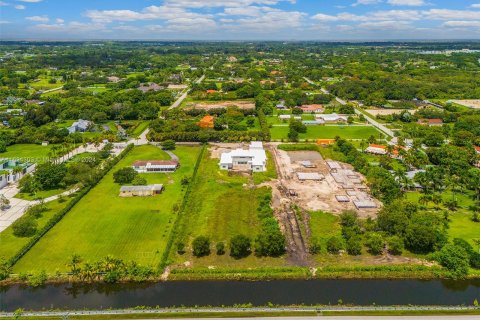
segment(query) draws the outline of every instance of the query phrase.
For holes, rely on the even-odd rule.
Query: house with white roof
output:
[[[219,166],[221,170],[250,170],[254,172],[262,172],[266,171],[266,166],[267,158],[265,150],[263,148],[263,142],[253,141],[250,145],[248,150],[242,149],[237,149],[227,152],[222,153],[220,161]]]
[[[315,116],[317,120],[322,120],[326,123],[346,122],[347,122],[348,118],[346,116],[335,114],[337,113],[332,113],[334,114],[318,114]]]
[[[79,119],[79,120],[73,123],[68,129],[69,133],[82,132],[87,132],[93,126],[93,122],[87,120]]]

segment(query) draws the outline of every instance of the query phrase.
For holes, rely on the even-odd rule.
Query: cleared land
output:
[[[284,258],[259,258],[252,255],[244,259],[236,260],[230,257],[228,253],[228,243],[233,236],[243,234],[253,239],[260,232],[261,222],[257,216],[257,208],[259,204],[259,198],[271,192],[268,187],[256,188],[253,184],[251,175],[247,173],[236,173],[218,170],[218,159],[212,158],[210,150],[205,152],[198,171],[197,179],[194,183],[191,195],[186,206],[186,210],[180,224],[180,230],[179,241],[184,242],[187,248],[187,253],[180,255],[174,252],[176,267],[208,267],[212,268],[278,266],[284,263]],[[196,258],[191,255],[191,241],[196,237],[201,235],[208,236],[212,244],[212,252],[208,257]],[[220,241],[224,241],[227,253],[219,256],[214,252],[215,244]]]
[[[452,102],[469,108],[476,109],[480,109],[480,99],[475,99],[473,100],[452,100]]]
[[[339,136],[345,139],[367,139],[372,135],[377,138],[385,136],[372,126],[348,126],[344,125],[334,126],[328,125],[330,126],[307,126],[307,133],[298,135],[300,140],[309,139],[332,139]],[[270,129],[272,140],[288,139],[289,126],[275,126]]]
[[[119,198],[120,185],[113,183],[113,172],[121,168],[129,166],[136,160],[169,159],[168,154],[154,146],[148,145],[135,148],[121,161],[48,233],[21,259],[15,267],[15,272],[45,269],[48,272],[67,269],[66,263],[71,255],[75,253],[80,255],[85,261],[95,261],[109,255],[126,260],[134,260],[140,264],[156,266],[159,262],[176,215],[173,209],[181,200],[184,193],[184,189],[181,184],[181,179],[192,175],[195,162],[199,152],[199,147],[190,147],[184,146],[178,147],[174,152],[180,159],[181,167],[174,174],[141,174],[146,178],[148,183],[164,183],[165,191],[160,195],[152,197]]]
[[[208,110],[215,109],[221,109],[229,107],[237,107],[240,109],[254,109],[256,104],[251,101],[220,101],[218,102],[191,102],[187,103],[185,107],[187,108],[196,109]]]
[[[374,116],[381,115],[385,116],[386,115],[400,114],[401,113],[404,111],[407,111],[412,114],[416,112],[418,110],[412,109],[366,109],[365,111]]]

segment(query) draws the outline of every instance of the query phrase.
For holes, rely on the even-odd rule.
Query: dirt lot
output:
[[[470,108],[475,109],[480,109],[480,99],[476,99],[474,100],[452,100],[452,102],[453,102],[460,105]]]
[[[414,109],[366,109],[365,111],[374,116],[381,115],[385,116],[386,115],[399,114],[403,111],[405,110],[412,114],[416,112],[416,110]]]
[[[185,108],[198,109],[206,110],[217,109],[221,109],[233,106],[237,107],[240,109],[253,109],[255,108],[255,104],[253,102],[249,101],[221,101],[223,102],[207,103],[188,103]]]
[[[302,208],[309,211],[317,211],[321,210],[333,213],[340,213],[346,210],[356,210],[361,217],[375,216],[381,206],[380,202],[372,197],[368,193],[368,189],[364,182],[365,178],[358,173],[354,172],[352,167],[348,164],[338,163],[341,168],[332,171],[318,152],[300,151],[302,152],[287,152],[275,149],[273,153],[275,157],[280,177],[280,183],[284,189],[294,191],[297,195],[289,198],[296,204]],[[312,180],[302,181],[298,179],[297,172],[306,173],[317,173],[324,178],[319,181]],[[352,201],[372,201],[378,208],[361,209],[357,209]],[[349,202],[339,202],[336,197],[341,195],[348,198]],[[304,167],[302,161],[310,161],[313,166],[308,168]],[[287,199],[277,199],[279,203],[285,202]],[[342,179],[347,183],[341,183]]]

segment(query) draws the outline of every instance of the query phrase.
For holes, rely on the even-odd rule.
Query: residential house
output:
[[[106,78],[108,79],[107,80],[110,82],[115,83],[117,83],[122,79],[116,76],[110,76]]]
[[[197,123],[200,128],[213,128],[214,126],[214,117],[210,115],[206,115]]]
[[[322,105],[318,104],[313,104],[311,105],[305,105],[298,107],[301,109],[302,109],[304,113],[320,113],[324,112],[324,109]]]
[[[279,102],[276,106],[277,109],[280,109],[283,110],[288,108],[285,106],[285,100],[284,102],[283,100]]]
[[[141,197],[152,196],[160,194],[164,190],[164,186],[161,184],[152,184],[154,185],[136,186],[123,186],[121,187],[119,196],[122,197]]]
[[[73,123],[68,129],[69,133],[82,132],[86,132],[90,130],[93,126],[93,122],[87,120],[79,119],[79,120]]]
[[[321,125],[325,123],[324,121],[319,119],[320,120],[304,120],[301,122],[305,125]]]
[[[266,167],[267,157],[262,142],[251,142],[248,150],[242,149],[237,149],[227,152],[222,153],[219,165],[221,170],[250,170],[254,172],[262,172],[266,171]]]
[[[332,113],[334,114],[319,114],[315,115],[316,119],[318,120],[322,120],[326,123],[334,123],[343,122],[343,123],[347,122],[348,118],[346,116],[335,114],[337,113]]]
[[[368,148],[365,151],[365,152],[379,155],[386,155],[387,153],[386,146],[382,145],[374,144],[370,144]]]
[[[179,166],[179,162],[176,160],[148,160],[144,161],[135,161],[132,167],[136,172],[141,173],[168,173],[175,172]]]
[[[9,183],[13,183],[21,179],[25,175],[32,172],[35,168],[35,164],[19,161],[21,160],[0,159],[0,189],[4,187]]]
[[[155,83],[151,83],[147,84],[142,83],[138,88],[138,90],[142,91],[144,93],[151,91],[159,91],[163,89],[164,89],[164,87],[159,85]]]

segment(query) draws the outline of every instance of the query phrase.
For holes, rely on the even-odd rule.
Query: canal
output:
[[[459,281],[447,280],[370,280],[288,280],[251,282],[243,281],[204,281],[190,282],[186,281],[136,284],[65,284],[49,285],[35,288],[18,285],[0,288],[0,306],[2,311],[13,311],[20,307],[26,310],[59,309],[85,309],[130,308],[138,306],[158,307],[231,306],[250,303],[256,306],[263,306],[269,303],[281,305],[320,305],[337,304],[340,300],[343,304],[364,305],[463,305],[472,305],[475,299],[480,300],[480,280],[463,280]]]

